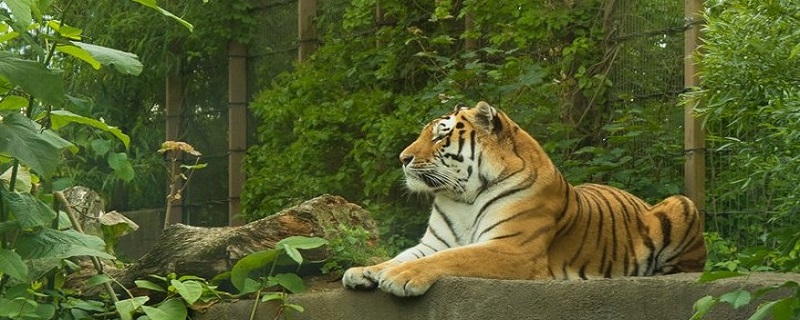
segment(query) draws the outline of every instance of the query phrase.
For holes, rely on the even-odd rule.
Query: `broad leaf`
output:
[[[101,64],[107,66],[111,66],[120,73],[134,75],[139,75],[142,71],[143,67],[142,63],[138,60],[138,56],[132,53],[122,51],[110,48],[84,43],[76,41],[72,41],[72,44],[86,51]]]
[[[146,296],[138,296],[128,299],[119,301],[115,303],[115,306],[119,315],[122,320],[132,320],[134,312],[145,304],[150,298]]]
[[[106,274],[96,274],[88,279],[85,283],[84,285],[88,287],[94,286],[106,283],[112,281],[112,278],[110,277]]]
[[[181,281],[173,279],[170,284],[175,288],[178,293],[189,305],[193,304],[202,296],[203,292],[203,285],[198,282],[193,280]]]
[[[24,319],[28,318],[35,319],[39,318],[36,312],[38,305],[34,300],[24,298],[8,299],[0,296],[0,317],[8,317],[14,319]]]
[[[46,22],[47,26],[59,33],[63,37],[72,40],[81,40],[82,31],[81,29],[64,24],[57,20],[51,20]]]
[[[283,274],[278,274],[270,278],[275,281],[281,286],[287,289],[293,293],[301,293],[306,291],[306,287],[303,281],[297,274],[289,273],[281,273]]]
[[[87,63],[91,66],[96,70],[100,69],[101,63],[96,59],[87,51],[79,47],[72,45],[59,45],[55,47],[57,51],[67,54],[83,61]]]
[[[13,16],[14,20],[18,23],[23,27],[26,27],[31,24],[32,20],[31,7],[36,3],[32,0],[5,0],[3,1],[10,10]]]
[[[0,272],[18,280],[25,281],[27,280],[28,270],[27,266],[23,262],[21,257],[15,252],[11,250],[5,249],[0,249]]]
[[[104,245],[103,240],[95,236],[83,234],[74,230],[68,230],[42,229],[35,232],[28,232],[21,235],[18,241],[17,250],[20,255],[25,259],[63,259],[78,256],[95,256],[106,259],[113,259],[114,257],[103,251]]]
[[[719,299],[720,301],[730,303],[735,309],[739,309],[741,307],[750,303],[751,299],[751,295],[749,291],[743,290],[736,290],[723,294]]]
[[[38,227],[49,226],[58,214],[48,205],[29,193],[10,192],[5,190],[5,188],[0,188],[0,194],[2,194],[2,200],[14,216],[19,223],[20,227],[25,230],[29,230]]]
[[[54,110],[49,113],[51,124],[53,129],[57,130],[71,123],[76,123],[86,125],[112,134],[123,143],[126,148],[128,148],[130,143],[130,137],[122,132],[119,128],[110,125],[95,119],[75,114],[66,110]]]
[[[111,141],[103,139],[96,139],[91,142],[91,146],[93,151],[96,156],[102,156],[107,154],[111,149],[112,145],[111,146]]]
[[[10,96],[3,97],[0,103],[0,111],[7,110],[17,111],[27,107],[28,103],[29,103],[27,98],[20,96],[12,95],[8,95]]]
[[[747,319],[750,320],[757,320],[764,319],[768,317],[772,310],[779,301],[772,301],[759,305],[755,312]]]
[[[152,291],[161,292],[166,292],[166,290],[162,287],[148,280],[135,280],[134,282],[137,286],[139,288],[147,289]]]
[[[21,165],[17,167],[15,184],[14,187],[15,191],[26,193],[30,193],[33,187],[34,182],[38,182],[30,172],[26,166]],[[4,182],[8,186],[14,173],[14,166],[10,166],[0,177],[0,181]]]
[[[719,301],[712,296],[708,295],[697,300],[694,305],[693,308],[695,312],[690,319],[693,320],[697,320],[702,319],[705,314],[708,313],[717,303]]]
[[[168,11],[162,8],[157,5],[156,0],[133,0],[133,1],[155,10],[159,12],[165,16],[169,17],[175,20],[181,24],[185,27],[191,32],[193,32],[193,25]]]
[[[165,301],[158,306],[159,307],[142,306],[142,309],[151,320],[181,320],[186,319],[188,314],[186,306],[179,300],[174,298]]]
[[[116,176],[126,181],[130,181],[134,179],[135,173],[132,166],[128,160],[127,154],[123,153],[109,153],[107,160],[109,165],[114,171]]]
[[[268,264],[273,263],[278,255],[279,250],[275,249],[271,249],[269,250],[265,250],[252,253],[244,257],[235,264],[231,270],[231,282],[241,293],[245,288],[245,280],[248,279],[251,271],[264,267]]]
[[[302,264],[303,260],[302,256],[298,250],[299,249],[308,250],[318,248],[328,243],[327,240],[317,237],[292,236],[281,240],[277,243],[276,247],[280,249],[284,249],[289,257],[299,264]]]
[[[0,120],[0,153],[17,159],[35,171],[43,177],[48,178],[55,170],[62,160],[60,152],[62,149],[69,148],[74,151],[77,151],[77,147],[60,137],[50,130],[44,130],[36,123],[28,118],[13,112]]]
[[[61,105],[65,100],[65,93],[63,81],[60,73],[47,68],[38,62],[29,60],[22,59],[8,52],[0,52],[0,75],[15,85],[19,86],[24,91],[40,99],[49,104],[56,105]]]

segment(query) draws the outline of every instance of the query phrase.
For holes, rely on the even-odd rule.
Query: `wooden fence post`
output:
[[[315,22],[317,11],[317,0],[298,0],[298,59],[302,61],[306,60],[316,49],[318,44],[317,33]]]
[[[239,218],[240,208],[240,197],[245,180],[245,176],[242,166],[246,149],[247,127],[247,47],[241,43],[232,40],[229,44],[228,115],[228,181],[229,185],[228,192],[228,222],[230,226],[242,225],[243,221]]]
[[[705,161],[706,157],[705,136],[704,128],[702,127],[703,121],[694,111],[695,106],[701,101],[691,101],[685,105],[684,128],[684,145],[686,157],[685,167],[685,194],[692,199],[703,217],[705,216],[705,180],[706,166]],[[687,25],[685,33],[684,87],[688,89],[699,85],[698,71],[694,59],[700,40],[700,22],[702,18],[702,0],[685,0],[685,21]]]

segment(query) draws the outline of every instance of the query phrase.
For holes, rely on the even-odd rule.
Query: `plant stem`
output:
[[[69,219],[74,229],[81,233],[85,233],[84,232],[80,224],[76,218],[74,213],[71,207],[67,201],[64,195],[61,191],[57,191],[53,193],[56,199],[62,204]],[[103,282],[106,291],[113,303],[119,302],[114,290],[112,286],[109,282]],[[98,274],[105,274],[103,268],[103,267],[98,257],[90,256],[92,263]]]
[[[253,303],[253,307],[252,307],[249,320],[253,320],[255,319],[255,315],[259,301],[261,293],[261,292],[263,289],[264,288],[260,289],[256,292],[256,296]]]

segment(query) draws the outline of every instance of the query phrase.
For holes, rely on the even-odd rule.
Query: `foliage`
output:
[[[374,264],[373,259],[377,259],[386,258],[387,254],[383,248],[374,243],[373,234],[360,226],[350,226],[340,223],[335,229],[327,232],[336,235],[331,237],[328,244],[329,252],[329,257],[325,262],[321,270],[324,273],[343,274],[344,271],[351,267],[369,265]]]
[[[227,44],[231,39],[246,43],[259,37],[255,36],[255,16],[252,12],[253,2],[246,0],[228,0],[154,1],[184,20],[204,22],[191,31],[169,17],[154,17],[149,11],[137,10],[141,5],[132,1],[84,1],[56,0],[54,4],[64,8],[70,17],[92,17],[80,21],[83,36],[94,44],[115,48],[137,54],[144,67],[142,74],[134,79],[109,70],[88,68],[82,61],[59,61],[75,97],[80,100],[79,113],[114,124],[131,136],[131,146],[125,149],[130,165],[136,173],[132,179],[125,180],[115,176],[104,152],[123,152],[121,144],[105,136],[84,130],[67,128],[63,135],[78,146],[82,152],[68,158],[69,166],[61,168],[59,174],[65,177],[64,184],[78,184],[99,191],[111,208],[119,211],[164,207],[166,191],[164,159],[151,151],[158,149],[165,136],[164,78],[168,73],[177,76],[181,81],[185,91],[182,127],[176,138],[191,143],[211,158],[222,152],[212,146],[225,145],[225,127],[218,124],[227,105],[226,95],[227,79],[218,75],[227,74]],[[206,172],[225,172],[225,166],[214,166]],[[186,197],[200,196],[201,190],[193,194],[190,189]],[[211,186],[199,189],[217,191]]]
[[[275,248],[252,253],[239,260],[230,271],[215,278],[216,280],[229,279],[241,296],[256,293],[251,315],[253,320],[258,302],[276,301],[280,303],[276,319],[283,315],[290,320],[293,311],[304,312],[302,306],[288,302],[288,293],[300,293],[306,291],[306,287],[302,279],[295,273],[277,273],[278,268],[287,264],[282,257],[287,257],[296,264],[298,271],[304,260],[299,250],[310,250],[319,248],[327,244],[326,239],[315,237],[293,236],[282,239],[276,244]]]
[[[711,135],[709,150],[714,160],[711,165],[717,184],[713,185],[710,207],[715,214],[709,217],[709,228],[716,231],[709,240],[709,270],[704,278],[713,279],[720,275],[736,275],[740,272],[768,270],[800,272],[800,226],[796,223],[799,210],[796,182],[800,179],[797,163],[800,158],[797,142],[800,126],[800,79],[795,76],[800,70],[800,34],[796,27],[800,21],[800,3],[787,1],[719,0],[707,2],[705,43],[698,63],[701,69],[701,86],[686,95],[687,103],[703,102],[696,108],[707,117],[706,126]],[[778,286],[789,293],[776,300],[764,301],[750,319],[761,319],[770,316],[775,319],[800,318],[800,290],[794,281]],[[740,307],[777,288],[769,287],[752,293],[740,290],[717,297],[709,296],[697,301],[695,318],[699,318],[720,301]]]
[[[100,119],[80,115],[72,110],[80,108],[81,100],[74,97],[57,67],[64,61],[74,59],[87,63],[92,69],[109,68],[124,74],[136,75],[142,72],[142,65],[134,54],[83,42],[82,30],[66,23],[69,2],[63,8],[50,2],[5,1],[0,13],[0,41],[3,45],[0,58],[0,168],[5,172],[0,179],[0,282],[0,319],[84,319],[93,314],[114,311],[123,319],[131,318],[125,308],[144,301],[147,297],[136,297],[118,302],[98,259],[115,259],[105,249],[105,242],[98,237],[82,233],[65,207],[66,215],[55,208],[68,205],[54,188],[54,177],[65,163],[63,155],[67,153],[76,154],[80,151],[76,144],[62,137],[65,127],[84,126],[118,141],[127,149],[130,137]],[[82,300],[63,288],[66,275],[79,267],[72,259],[90,256],[98,274],[89,285],[105,284],[109,300],[116,302],[114,310],[104,301]],[[120,178],[130,180],[131,171],[125,153],[111,153],[105,142],[92,141],[107,151],[95,154],[108,157],[109,164]],[[156,307],[140,306],[152,319],[167,319],[166,310],[186,310],[184,304],[167,300]],[[138,1],[164,14],[169,13],[151,1]],[[54,203],[54,193],[61,203]]]
[[[296,65],[295,71],[281,75],[270,88],[262,92],[250,108],[261,121],[258,134],[260,142],[249,149],[245,167],[248,178],[242,198],[246,216],[252,219],[271,214],[297,201],[325,193],[335,193],[364,204],[378,218],[391,251],[404,246],[420,235],[427,216],[427,201],[404,191],[396,155],[416,137],[424,123],[449,111],[456,102],[474,103],[483,99],[509,113],[521,126],[537,137],[572,182],[601,182],[615,184],[653,201],[680,190],[680,183],[681,140],[680,132],[664,133],[665,124],[672,119],[669,100],[639,106],[631,99],[610,101],[608,88],[611,84],[605,74],[613,60],[614,44],[606,41],[606,30],[611,28],[603,17],[604,1],[554,2],[439,1],[419,3],[380,1],[381,17],[373,21],[377,0],[353,0],[341,19],[328,19],[334,26],[320,26],[320,30],[331,30],[324,36],[323,45],[308,61]],[[470,51],[465,46],[465,39],[473,39],[480,45]],[[469,14],[475,28],[464,28],[464,18]]]

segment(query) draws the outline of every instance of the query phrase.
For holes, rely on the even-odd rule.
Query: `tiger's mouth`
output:
[[[452,179],[444,175],[433,170],[417,170],[407,167],[404,171],[406,179],[406,184],[409,189],[413,191],[426,192],[436,192],[442,190],[446,190],[457,189],[452,184]]]

